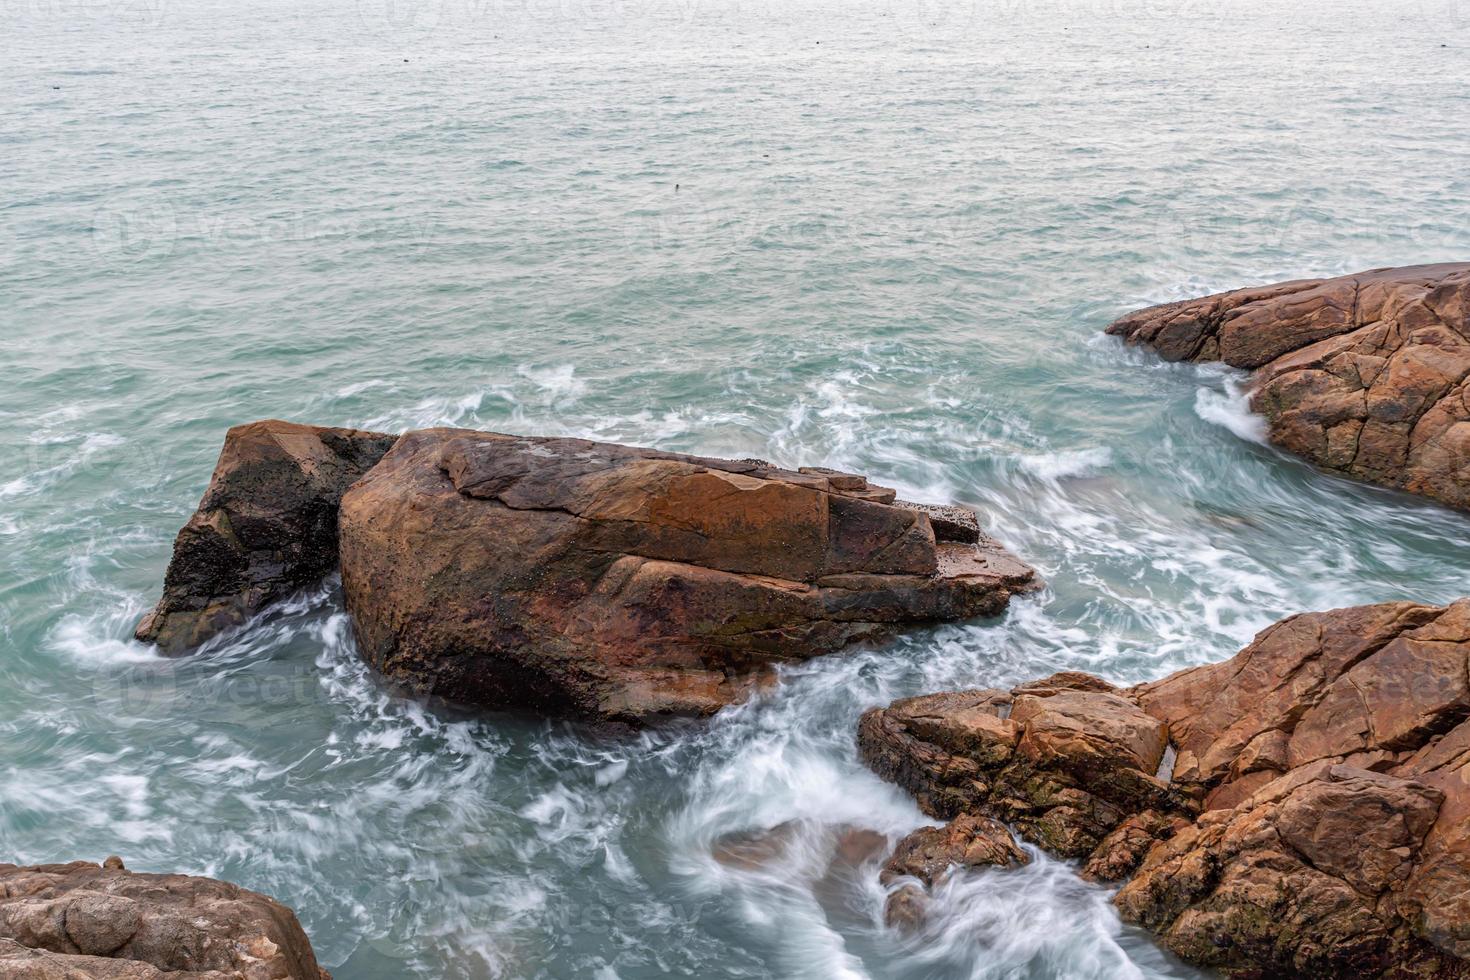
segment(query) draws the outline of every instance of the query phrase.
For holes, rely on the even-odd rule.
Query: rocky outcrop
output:
[[[1141,310],[1117,321],[1107,329],[1132,344],[1149,344],[1168,360],[1219,361],[1253,371],[1250,405],[1267,419],[1270,441],[1324,468],[1365,481],[1418,494],[1461,509],[1470,509],[1470,263],[1379,270],[1327,280],[1307,280],[1241,290]]]
[[[85,862],[35,866],[0,865],[0,976],[22,980],[331,980],[317,964],[308,939],[291,910],[263,895],[205,877],[129,873],[116,857],[101,866]]]
[[[230,429],[209,489],[177,540],[160,603],[138,626],[137,637],[173,653],[197,645],[341,566],[344,596],[365,658],[407,689],[463,702],[633,723],[669,716],[704,715],[742,698],[777,665],[886,635],[899,626],[997,614],[1013,594],[1040,587],[1034,572],[982,532],[972,511],[902,502],[860,476],[815,468],[787,471],[758,460],[717,460],[578,440],[518,437],[456,429],[424,430],[403,436],[266,421]]]
[[[1161,681],[1121,691],[1089,675],[1065,674],[1008,691],[971,691],[912,698],[865,714],[859,727],[861,754],[879,774],[913,791],[922,809],[935,816],[984,815],[1007,821],[1026,839],[1084,864],[1084,874],[1109,881],[1133,875],[1115,899],[1124,916],[1156,930],[1169,948],[1189,960],[1239,976],[1318,976],[1470,977],[1470,599],[1445,607],[1392,603],[1295,616],[1270,627],[1230,661],[1180,672]]]
[[[410,432],[342,498],[340,522],[342,584],[362,655],[380,671],[414,691],[471,703],[638,724],[670,716],[705,715],[744,697],[778,665],[880,637],[903,625],[997,614],[1015,592],[1036,588],[1035,573],[955,515],[937,527],[925,510],[895,503],[894,493],[857,476],[822,470],[787,471],[757,460],[727,461],[569,439],[518,437],[453,429]]]
[[[1146,812],[1191,815],[1198,807],[1158,775],[1167,745],[1166,726],[1112,686],[1089,675],[1066,673],[1008,691],[992,690],[946,693],[911,698],[865,713],[859,724],[859,747],[866,763],[881,776],[911,791],[926,814],[946,820],[967,813],[987,813],[1012,825],[1026,839],[1062,857],[1088,859],[1127,818]]]
[[[157,645],[167,653],[180,653],[244,622],[271,603],[318,582],[337,565],[337,509],[342,493],[385,454],[397,437],[385,434],[267,420],[230,428],[207,491],[193,516],[177,535],[160,602],[137,626],[136,639]]]

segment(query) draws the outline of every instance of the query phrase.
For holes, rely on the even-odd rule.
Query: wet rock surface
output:
[[[343,492],[385,454],[398,437],[386,434],[268,420],[230,428],[210,483],[194,515],[178,533],[160,601],[138,625],[135,637],[171,653],[183,652],[232,627],[238,626],[273,602],[315,584],[337,567],[337,507]]]
[[[865,713],[859,728],[860,753],[876,773],[912,791],[922,809],[938,818],[992,816],[1056,855],[1080,860],[1089,878],[1127,881],[1115,900],[1123,915],[1156,931],[1169,948],[1188,960],[1241,976],[1470,977],[1470,741],[1470,599],[1443,608],[1400,602],[1299,615],[1272,625],[1230,661],[1183,671],[1155,683],[1121,690],[1089,675],[1062,674],[1013,689],[953,692],[908,699]]]
[[[543,439],[439,428],[409,434],[343,498],[341,520],[342,581],[363,656],[384,674],[416,691],[470,703],[637,724],[672,716],[703,716],[746,696],[780,663],[830,652],[851,643],[882,638],[901,625],[997,614],[1014,593],[1036,587],[1034,572],[987,539],[978,543],[939,542],[925,513],[893,504],[893,492],[846,473],[785,471],[759,461],[726,461],[568,439]]]
[[[101,866],[86,862],[33,866],[0,865],[0,976],[26,980],[331,980],[317,964],[309,941],[292,911],[270,898],[224,882],[202,877],[132,873],[115,857]]]
[[[1218,361],[1253,371],[1250,405],[1267,419],[1270,441],[1323,467],[1364,481],[1416,493],[1460,509],[1470,509],[1470,263],[1376,270],[1327,280],[1306,280],[1240,290],[1144,309],[1114,322],[1107,332],[1152,347],[1168,360]]]
[[[929,890],[945,881],[955,868],[975,869],[986,867],[1008,868],[1027,864],[1030,859],[1003,824],[989,817],[967,812],[942,827],[925,827],[913,832],[900,841],[880,872],[880,883],[890,889],[884,911],[887,925],[911,929],[923,923]]]

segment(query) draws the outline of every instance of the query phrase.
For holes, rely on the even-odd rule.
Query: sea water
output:
[[[1470,521],[1423,502],[1327,476],[1264,445],[1230,371],[1160,362],[1099,334],[1111,318],[1143,305],[1248,284],[1470,255],[1470,5],[1463,0],[1274,3],[1191,0],[257,0],[5,0],[0,11],[0,823],[0,861],[47,862],[120,854],[132,869],[213,874],[292,905],[337,978],[1086,978],[1198,976],[1114,915],[1109,893],[1039,852],[1024,870],[956,875],[918,935],[884,929],[876,858],[853,852],[854,830],[897,838],[927,821],[906,794],[868,774],[854,753],[858,714],[900,696],[963,686],[1004,686],[1067,668],[1131,683],[1229,656],[1265,625],[1292,612],[1395,599],[1443,602],[1465,594]],[[164,661],[129,635],[157,594],[174,534],[197,503],[228,425],[264,417],[395,430],[436,424],[587,438],[860,472],[917,500],[973,504],[990,531],[1041,569],[1050,586],[996,620],[914,631],[891,643],[793,666],[778,688],[703,725],[608,740],[560,723],[417,703],[389,693],[360,662],[333,582],[194,656]],[[729,840],[755,841],[767,861],[718,860]]]

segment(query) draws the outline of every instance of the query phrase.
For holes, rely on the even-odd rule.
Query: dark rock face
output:
[[[975,529],[974,542],[939,541],[925,512],[895,505],[893,492],[849,474],[783,471],[757,460],[725,461],[569,439],[523,438],[452,428],[408,433],[341,501],[340,530],[343,589],[363,655],[381,672],[415,690],[461,701],[637,724],[668,716],[705,715],[746,696],[780,662],[804,658],[884,635],[902,625],[998,614],[1014,592],[1036,588],[1035,573]]]
[[[321,580],[337,565],[337,509],[342,493],[385,454],[397,437],[385,434],[267,420],[230,428],[208,489],[191,519],[177,535],[161,600],[139,624],[135,636],[170,653],[183,652],[246,620],[267,605]]]
[[[1060,675],[1009,691],[960,692],[909,699],[865,714],[858,733],[862,755],[879,774],[912,790],[924,810],[940,817],[977,814],[998,817],[1053,853],[1086,861],[1083,874],[1108,881],[1133,876],[1115,899],[1123,915],[1158,932],[1168,947],[1188,960],[1242,977],[1309,976],[1470,977],[1470,599],[1444,607],[1392,603],[1295,616],[1274,625],[1229,661],[1178,673],[1158,682],[1120,691],[1088,675]]]
[[[331,980],[318,965],[309,942],[292,911],[265,896],[213,879],[175,875],[135,874],[125,870],[120,859],[109,858],[104,867],[85,862],[24,867],[0,863],[0,976],[27,980]]]
[[[1378,270],[1329,280],[1308,280],[1242,290],[1142,310],[1116,321],[1107,331],[1132,343],[1152,346],[1167,360],[1220,361],[1254,371],[1251,407],[1266,417],[1271,441],[1325,468],[1365,481],[1418,494],[1461,509],[1470,509],[1470,270],[1470,263]]]

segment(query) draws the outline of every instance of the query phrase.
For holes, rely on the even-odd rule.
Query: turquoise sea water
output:
[[[1440,602],[1466,594],[1466,517],[1323,475],[1260,444],[1224,371],[1162,364],[1098,335],[1110,318],[1140,305],[1249,283],[1467,257],[1470,239],[1470,5],[1463,0],[1278,4],[1192,0],[1082,0],[816,3],[809,0],[261,0],[11,0],[0,11],[0,506],[0,860],[38,862],[121,854],[133,869],[210,873],[290,903],[337,978],[1195,977],[1111,914],[1107,895],[1045,857],[1019,872],[961,876],[943,892],[928,932],[911,938],[883,930],[876,866],[832,859],[849,827],[898,836],[926,822],[905,795],[867,775],[853,752],[853,724],[863,708],[942,687],[1008,684],[1067,667],[1133,682],[1230,655],[1258,629],[1289,612],[1405,597]],[[858,470],[917,499],[975,504],[992,532],[1042,569],[1051,587],[997,621],[945,627],[791,670],[782,688],[703,727],[614,742],[534,720],[466,714],[391,697],[359,662],[331,585],[194,658],[163,662],[128,636],[157,593],[173,535],[198,500],[227,426],[263,416],[394,429],[444,423]],[[727,868],[710,857],[718,839],[782,826],[782,857],[766,869]]]

